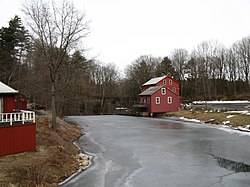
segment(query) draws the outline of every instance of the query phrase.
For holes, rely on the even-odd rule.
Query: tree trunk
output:
[[[52,120],[52,129],[56,131],[57,130],[56,117],[56,110],[55,95],[56,95],[55,92],[55,82],[53,81],[51,85],[51,93],[52,95],[51,100],[51,104]]]
[[[180,96],[183,97],[184,93],[183,94],[184,86],[184,79],[182,79],[181,82],[181,89]]]
[[[105,92],[103,87],[102,93],[101,106],[101,116],[103,114],[103,110],[104,100],[104,96]]]

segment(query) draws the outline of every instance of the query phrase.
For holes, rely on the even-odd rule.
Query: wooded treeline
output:
[[[174,49],[171,54],[163,58],[146,55],[141,56],[134,60],[125,70],[123,75],[119,72],[118,67],[113,64],[105,64],[94,59],[87,59],[83,49],[75,42],[82,38],[87,36],[87,22],[81,22],[85,16],[74,19],[75,10],[67,3],[63,6],[69,9],[62,12],[61,16],[71,14],[69,22],[58,26],[65,19],[59,20],[58,24],[52,25],[53,21],[47,21],[51,16],[48,11],[37,13],[39,7],[30,6],[26,7],[26,12],[35,23],[40,22],[38,25],[29,25],[30,31],[25,28],[20,17],[16,16],[10,20],[9,26],[0,28],[0,80],[5,83],[17,89],[29,98],[30,103],[34,103],[38,107],[43,107],[47,109],[51,109],[53,104],[51,101],[54,95],[55,109],[58,115],[83,114],[109,114],[113,113],[116,107],[130,107],[139,101],[138,95],[141,91],[141,85],[151,78],[164,75],[172,76],[180,82],[181,88],[181,98],[183,102],[195,100],[234,99],[250,99],[249,75],[250,67],[250,37],[245,37],[238,41],[228,48],[216,41],[208,41],[200,43],[196,48],[189,52],[185,49]],[[83,35],[78,35],[81,31],[85,31]],[[70,35],[73,31],[76,35]],[[62,39],[57,37],[62,35]],[[52,35],[53,32],[58,35]],[[59,17],[54,17],[55,20]]]

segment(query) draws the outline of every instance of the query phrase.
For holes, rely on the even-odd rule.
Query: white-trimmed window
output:
[[[163,83],[163,85],[166,85],[166,80],[164,78]]]
[[[169,85],[172,85],[172,80],[170,78],[169,83]]]
[[[156,104],[160,104],[160,97],[156,97],[155,100]]]
[[[172,97],[168,97],[168,104],[172,104]]]
[[[161,88],[161,92],[163,96],[164,95],[166,94],[166,88]]]
[[[172,90],[175,94],[176,92],[176,88],[174,86]]]

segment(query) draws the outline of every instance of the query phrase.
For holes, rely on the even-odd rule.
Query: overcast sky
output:
[[[73,0],[78,9],[85,10],[87,19],[90,20],[91,33],[85,41],[89,49],[88,54],[89,57],[94,56],[99,60],[106,63],[114,63],[122,69],[140,56],[150,54],[156,57],[163,57],[167,56],[176,48],[185,48],[190,51],[203,41],[213,40],[217,40],[226,46],[228,46],[243,37],[250,35],[250,26],[249,22],[250,14],[250,0]],[[5,1],[1,1],[0,12],[0,26],[7,26],[7,22],[16,14],[22,17],[21,8],[21,0],[9,0]]]

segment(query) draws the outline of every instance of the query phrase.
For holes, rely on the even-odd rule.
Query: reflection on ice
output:
[[[157,127],[159,127],[163,129],[182,129],[183,128],[183,124],[174,122],[164,121],[160,121],[156,123]]]

